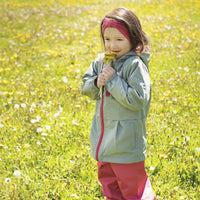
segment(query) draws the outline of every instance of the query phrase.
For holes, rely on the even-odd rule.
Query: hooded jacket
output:
[[[146,120],[150,105],[151,93],[151,89],[148,65],[150,56],[148,52],[144,52],[140,57],[134,52],[128,52],[116,61],[113,66],[116,72],[113,76],[108,79],[104,87],[104,91],[102,96],[100,95],[99,90],[96,86],[95,81],[101,72],[104,65],[103,60],[104,54],[100,54],[96,60],[92,62],[89,68],[82,78],[83,83],[81,87],[82,93],[87,96],[96,101],[95,113],[93,118],[90,136],[91,150],[92,156],[98,161],[116,163],[133,163],[145,160],[146,156],[147,139],[146,130]]]

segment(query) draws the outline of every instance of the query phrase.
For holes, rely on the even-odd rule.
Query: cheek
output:
[[[109,46],[107,42],[104,42],[105,49],[107,49]]]
[[[129,52],[132,48],[131,45],[127,44],[124,46],[125,51]]]

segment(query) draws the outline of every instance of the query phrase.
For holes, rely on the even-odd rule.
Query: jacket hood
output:
[[[140,56],[140,57],[146,66],[149,67],[150,57],[150,52],[143,52]]]

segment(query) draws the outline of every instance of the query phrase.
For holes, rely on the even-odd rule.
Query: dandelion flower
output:
[[[107,65],[108,65],[112,66],[116,56],[117,56],[117,53],[113,52],[107,53],[109,52],[105,53],[103,60],[103,62]],[[102,98],[103,91],[103,87],[101,87],[99,93]]]
[[[109,52],[111,53],[105,53],[105,55],[103,61],[108,65],[112,65],[114,60],[117,55],[117,53],[113,52]]]

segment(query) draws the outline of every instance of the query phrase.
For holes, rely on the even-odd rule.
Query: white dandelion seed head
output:
[[[74,119],[73,121],[72,119],[72,124],[77,125],[78,125],[78,123],[76,119]]]
[[[10,178],[6,178],[5,181],[5,183],[10,183],[11,181],[11,179]]]
[[[33,103],[31,105],[32,109],[34,107],[36,107],[36,105],[37,104]]]
[[[37,143],[37,145],[41,145],[42,144],[39,140]]]
[[[155,169],[152,165],[149,169],[149,170],[153,171]]]
[[[57,118],[58,117],[60,113],[58,112],[54,114],[54,117]]]
[[[44,107],[47,107],[46,103],[44,101],[42,106]]]
[[[41,118],[40,116],[36,116],[37,123],[38,122],[39,122]]]
[[[200,152],[200,148],[198,147],[194,149],[196,150],[194,151],[196,151]]]
[[[63,109],[59,104],[59,112],[62,112],[63,110]]]
[[[43,136],[49,136],[47,135],[49,134],[45,133],[40,134]]]
[[[14,107],[15,108],[19,108],[19,104],[15,104]]]
[[[79,198],[77,194],[72,194],[71,197],[73,197],[77,199],[78,198]]]
[[[29,121],[33,124],[37,122],[37,120],[36,119],[32,119]]]
[[[15,170],[13,174],[16,176],[20,176],[21,174],[22,173],[18,170]]]
[[[189,68],[187,66],[186,68],[185,66],[184,71],[189,72]]]
[[[67,77],[64,76],[62,79],[64,83],[67,83],[68,81]]]
[[[46,125],[46,130],[50,130],[51,128],[51,126],[50,125]]]
[[[25,108],[26,106],[25,102],[24,104],[23,102],[21,105],[22,108]]]
[[[186,143],[187,141],[188,143],[190,139],[187,135],[185,138]]]
[[[41,128],[37,128],[37,132],[42,132],[43,129]]]

